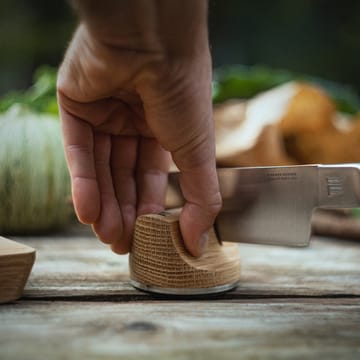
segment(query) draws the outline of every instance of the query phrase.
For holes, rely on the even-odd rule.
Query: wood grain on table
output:
[[[242,281],[234,291],[219,296],[194,299],[159,297],[137,291],[128,284],[128,271],[127,256],[115,255],[95,238],[88,229],[77,227],[71,233],[47,237],[15,239],[37,249],[37,259],[22,299],[14,303],[0,306],[0,359],[199,359],[360,359],[360,242],[341,239],[313,238],[310,248],[300,249],[241,244]]]

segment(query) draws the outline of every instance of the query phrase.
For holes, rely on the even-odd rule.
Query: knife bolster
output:
[[[208,247],[204,254],[198,258],[193,257],[186,249],[180,232],[178,214],[164,213],[139,216],[136,222],[131,252],[129,261],[131,282],[134,286],[143,290],[165,294],[182,295],[197,295],[221,292],[232,289],[240,279],[240,264],[239,249],[237,244],[228,243],[220,244],[217,239],[213,228],[210,232]]]
[[[360,189],[359,185],[360,179],[360,164],[337,164],[335,165],[319,165],[319,176],[318,180],[319,186],[319,207],[328,208],[356,208],[360,206]]]

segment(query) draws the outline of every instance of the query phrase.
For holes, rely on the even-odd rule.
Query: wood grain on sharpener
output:
[[[35,260],[35,249],[2,237],[0,237],[0,303],[11,302],[21,297],[23,290]]]
[[[139,216],[136,223],[132,248],[130,255],[130,275],[133,285],[139,284],[141,289],[162,293],[169,293],[183,295],[202,294],[225,291],[233,288],[239,280],[240,274],[240,258],[238,245],[228,243],[220,244],[213,229],[210,233],[208,246],[204,254],[198,258],[193,257],[185,248],[180,232],[177,212]]]

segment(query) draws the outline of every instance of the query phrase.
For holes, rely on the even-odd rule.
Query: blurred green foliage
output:
[[[238,65],[236,66],[225,66],[215,70],[213,88],[213,101],[216,103],[233,98],[249,98],[261,92],[289,81],[296,80],[312,83],[322,87],[332,99],[336,105],[339,111],[351,114],[356,114],[360,112],[360,98],[356,92],[352,87],[343,85],[335,82],[303,74],[296,73],[286,70],[278,70],[267,67],[255,66],[251,67]]]
[[[58,114],[58,110],[56,96],[56,69],[48,66],[43,66],[35,71],[34,78],[34,84],[29,89],[25,90],[11,91],[4,96],[0,101],[0,112],[3,112],[10,108],[15,103],[25,105],[30,109],[36,112]]]
[[[352,209],[351,212],[352,216],[358,218],[360,218],[360,208],[354,208],[356,209]]]
[[[339,111],[351,114],[355,114],[360,112],[360,98],[352,88],[347,86],[326,80],[301,74],[297,74],[286,70],[278,70],[265,67],[249,67],[241,65],[221,67],[214,71],[213,92],[213,102],[217,103],[234,98],[250,98],[261,92],[289,81],[295,80],[304,81],[316,84],[320,86],[326,91],[336,104]],[[0,99],[0,112],[3,112],[10,108],[15,102],[24,105],[36,112],[58,114],[58,110],[56,96],[56,68],[48,66],[42,66],[35,71],[33,78],[33,85],[29,88],[25,90],[12,90]]]

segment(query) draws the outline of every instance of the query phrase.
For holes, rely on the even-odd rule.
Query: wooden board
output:
[[[314,238],[310,248],[304,249],[284,248],[241,244],[240,248],[242,260],[242,281],[235,291],[213,298],[205,297],[195,300],[164,297],[160,298],[134,290],[128,283],[129,276],[126,256],[115,255],[83,228],[77,228],[74,233],[49,237],[17,239],[37,248],[37,260],[21,301],[0,306],[0,358],[9,359],[131,359],[285,359],[360,359],[360,242],[337,239]]]
[[[240,244],[240,251],[242,267],[240,283],[236,290],[224,296],[230,298],[261,297],[346,296],[360,296],[360,242],[325,238],[314,238],[309,248],[286,248],[271,246]],[[101,299],[110,297],[120,300],[130,300],[134,298],[146,298],[150,296],[132,288],[128,283],[129,276],[128,267],[128,256],[118,256],[111,252],[106,245],[99,242],[90,232],[84,231],[70,237],[36,238],[28,238],[26,242],[38,250],[38,258],[24,293],[26,299],[59,299],[72,297]]]
[[[25,245],[10,240],[0,236],[0,303],[3,303],[16,300],[21,296],[33,264],[35,259],[35,249]]]
[[[274,302],[253,300],[182,302],[75,302],[22,302],[7,311],[4,307],[0,308],[0,346],[2,358],[7,359],[126,359],[182,360],[187,359],[348,359],[356,359],[360,352],[359,316],[360,308],[358,301],[350,300],[335,301],[315,299],[317,301],[280,301]]]

